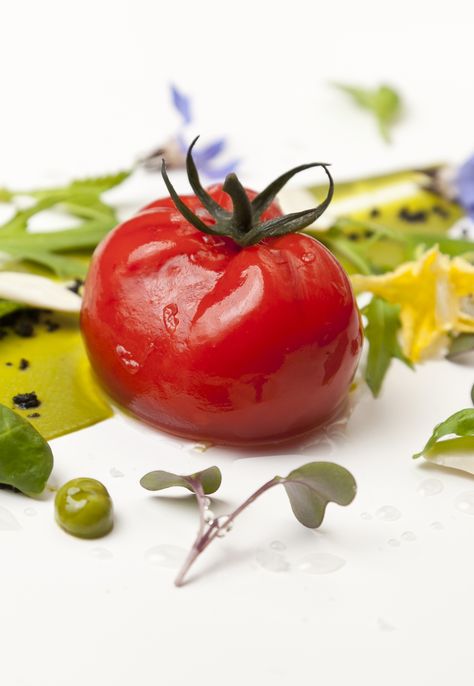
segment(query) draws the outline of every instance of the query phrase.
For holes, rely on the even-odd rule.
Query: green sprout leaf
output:
[[[196,493],[196,486],[199,484],[204,494],[211,494],[217,491],[221,484],[222,476],[218,467],[214,466],[199,472],[184,476],[161,470],[150,472],[141,479],[140,484],[146,489],[152,491],[157,491],[173,487],[183,487],[192,492]]]
[[[286,477],[276,476],[265,483],[229,514],[216,517],[209,508],[210,500],[204,495],[216,492],[221,483],[221,471],[215,466],[199,472],[185,476],[179,475],[164,471],[156,471],[145,474],[140,483],[144,488],[155,491],[177,486],[185,488],[195,493],[199,509],[200,522],[196,539],[175,580],[175,585],[180,586],[184,584],[187,573],[196,560],[214,539],[224,537],[232,527],[235,519],[265,492],[278,485],[283,485],[288,495],[293,512],[300,523],[310,528],[319,527],[323,520],[327,504],[333,502],[342,505],[348,505],[354,499],[356,492],[356,483],[352,475],[345,468],[329,462],[312,462],[294,470]]]
[[[397,358],[411,368],[413,368],[412,364],[403,353],[400,347],[397,336],[400,325],[399,312],[399,306],[390,304],[378,297],[373,297],[368,306],[364,308],[363,313],[367,318],[367,324],[365,330],[365,334],[369,344],[369,351],[364,375],[367,383],[374,397],[379,395],[383,381],[391,363],[392,358]]]
[[[421,456],[429,454],[440,440],[446,436],[453,435],[459,437],[474,437],[474,408],[466,408],[455,413],[435,427],[431,436],[421,451],[413,455],[415,459]],[[451,442],[449,441],[443,441],[443,444]]]
[[[53,468],[53,457],[52,452],[48,444],[30,423],[5,406],[0,405],[0,483],[11,486],[26,494],[38,494],[43,491]]]
[[[331,501],[343,506],[349,505],[355,497],[357,489],[355,479],[348,470],[336,464],[328,462],[313,462],[294,470],[285,478],[281,480],[289,499],[294,515],[300,523],[309,528],[316,528],[320,526],[323,520],[327,504]]]
[[[386,142],[390,142],[390,127],[400,115],[402,105],[400,96],[394,89],[387,85],[383,84],[374,89],[367,89],[346,84],[338,83],[333,83],[334,86],[351,97],[356,104],[372,113],[378,124],[379,130],[383,138]]]

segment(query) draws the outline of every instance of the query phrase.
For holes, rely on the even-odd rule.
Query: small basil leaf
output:
[[[350,504],[355,496],[357,488],[354,478],[348,470],[336,464],[327,462],[312,462],[292,471],[286,478],[282,478],[281,482],[286,490],[293,512],[300,523],[310,528],[318,528],[323,520],[327,504],[331,501],[344,506]]]
[[[469,408],[458,411],[439,424],[435,427],[431,436],[421,451],[413,455],[414,460],[415,459],[429,452],[442,437],[452,435],[461,437],[474,436],[474,408]]]
[[[454,359],[458,356],[463,354],[474,350],[474,334],[462,333],[452,339],[446,358],[450,360]]]
[[[220,486],[222,478],[219,468],[214,466],[201,471],[188,475],[179,475],[169,472],[161,470],[150,472],[140,479],[140,483],[146,490],[157,491],[172,487],[183,487],[192,492],[196,492],[196,484],[200,484],[205,494],[211,494],[217,491]]]
[[[367,318],[367,324],[365,328],[365,335],[369,344],[369,349],[365,371],[365,379],[374,397],[379,395],[383,381],[391,363],[392,358],[397,358],[413,369],[412,363],[405,357],[400,347],[397,336],[400,325],[399,312],[399,306],[391,304],[378,297],[373,297],[368,306],[362,312]]]
[[[367,89],[339,83],[335,83],[334,86],[348,95],[361,107],[371,112],[376,119],[382,136],[386,142],[390,142],[389,128],[394,122],[400,113],[401,109],[401,99],[398,93],[392,88],[383,84],[374,89]]]
[[[42,492],[51,473],[53,466],[53,457],[52,452],[48,444],[30,423],[5,406],[0,405],[0,483],[14,487],[26,494],[38,494]]]

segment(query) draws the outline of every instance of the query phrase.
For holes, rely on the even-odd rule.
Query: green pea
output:
[[[91,478],[76,478],[63,485],[56,494],[55,503],[56,520],[61,527],[72,535],[83,538],[99,538],[109,533],[113,526],[113,507],[111,498],[105,486],[100,482]]]

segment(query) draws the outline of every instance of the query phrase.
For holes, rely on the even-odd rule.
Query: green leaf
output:
[[[374,89],[367,89],[340,83],[333,83],[334,86],[348,95],[361,107],[371,112],[376,119],[382,136],[386,142],[390,141],[389,129],[399,115],[401,110],[401,99],[398,93],[392,88],[383,84]]]
[[[451,435],[462,437],[469,437],[474,436],[474,408],[466,408],[455,413],[435,427],[431,436],[421,451],[413,455],[414,460],[415,459],[430,452],[440,439],[446,436]]]
[[[300,523],[309,528],[316,528],[320,526],[323,520],[327,503],[334,502],[343,506],[350,504],[356,495],[357,488],[355,480],[351,473],[345,468],[331,462],[312,462],[292,471],[287,477],[280,480],[283,485],[289,498],[293,512]]]
[[[452,339],[446,358],[450,360],[454,359],[458,356],[474,350],[474,334],[462,333]]]
[[[0,405],[0,483],[14,487],[26,494],[38,494],[42,492],[51,473],[53,466],[53,457],[52,452],[48,444],[30,423],[5,406]]]
[[[405,357],[400,347],[397,336],[400,325],[399,314],[399,306],[390,304],[378,297],[373,297],[368,306],[362,312],[367,318],[367,324],[365,328],[365,335],[369,343],[369,349],[364,377],[374,397],[379,395],[383,381],[391,363],[392,358],[397,358],[413,369],[412,363]]]
[[[115,225],[115,220],[110,219],[98,221],[91,220],[76,228],[48,232],[22,233],[10,233],[4,237],[0,229],[0,252],[9,255],[16,260],[27,260],[46,267],[60,276],[69,277],[83,277],[87,270],[87,265],[71,257],[63,255],[57,255],[58,252],[74,251],[94,248]]]
[[[75,192],[80,193],[87,192],[99,195],[119,185],[129,177],[134,169],[128,169],[111,174],[74,180],[63,186],[33,190],[11,192],[4,189],[11,197],[18,196],[29,196],[39,199],[47,197],[53,194],[68,193]]]
[[[159,470],[148,473],[140,480],[140,484],[148,490],[153,491],[161,490],[172,487],[183,487],[192,492],[196,493],[196,485],[200,484],[205,494],[211,494],[217,491],[221,484],[222,477],[219,468],[214,466],[201,471],[188,475],[179,475],[165,471]]]

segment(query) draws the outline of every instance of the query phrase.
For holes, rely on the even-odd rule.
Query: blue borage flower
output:
[[[152,152],[140,161],[145,168],[151,171],[160,171],[162,156],[166,159],[168,167],[185,168],[186,154],[190,144],[195,137],[196,131],[192,130],[194,121],[191,99],[172,84],[170,88],[171,99],[174,107],[181,118],[181,124],[176,134],[164,145]],[[193,151],[193,158],[198,169],[201,174],[212,180],[223,180],[227,174],[236,170],[239,161],[235,159],[229,162],[219,163],[218,159],[225,150],[227,144],[225,138],[219,138],[203,146],[199,147]]]
[[[456,186],[458,201],[466,211],[469,217],[474,220],[474,155],[473,155],[463,163],[458,170],[456,180]]]

